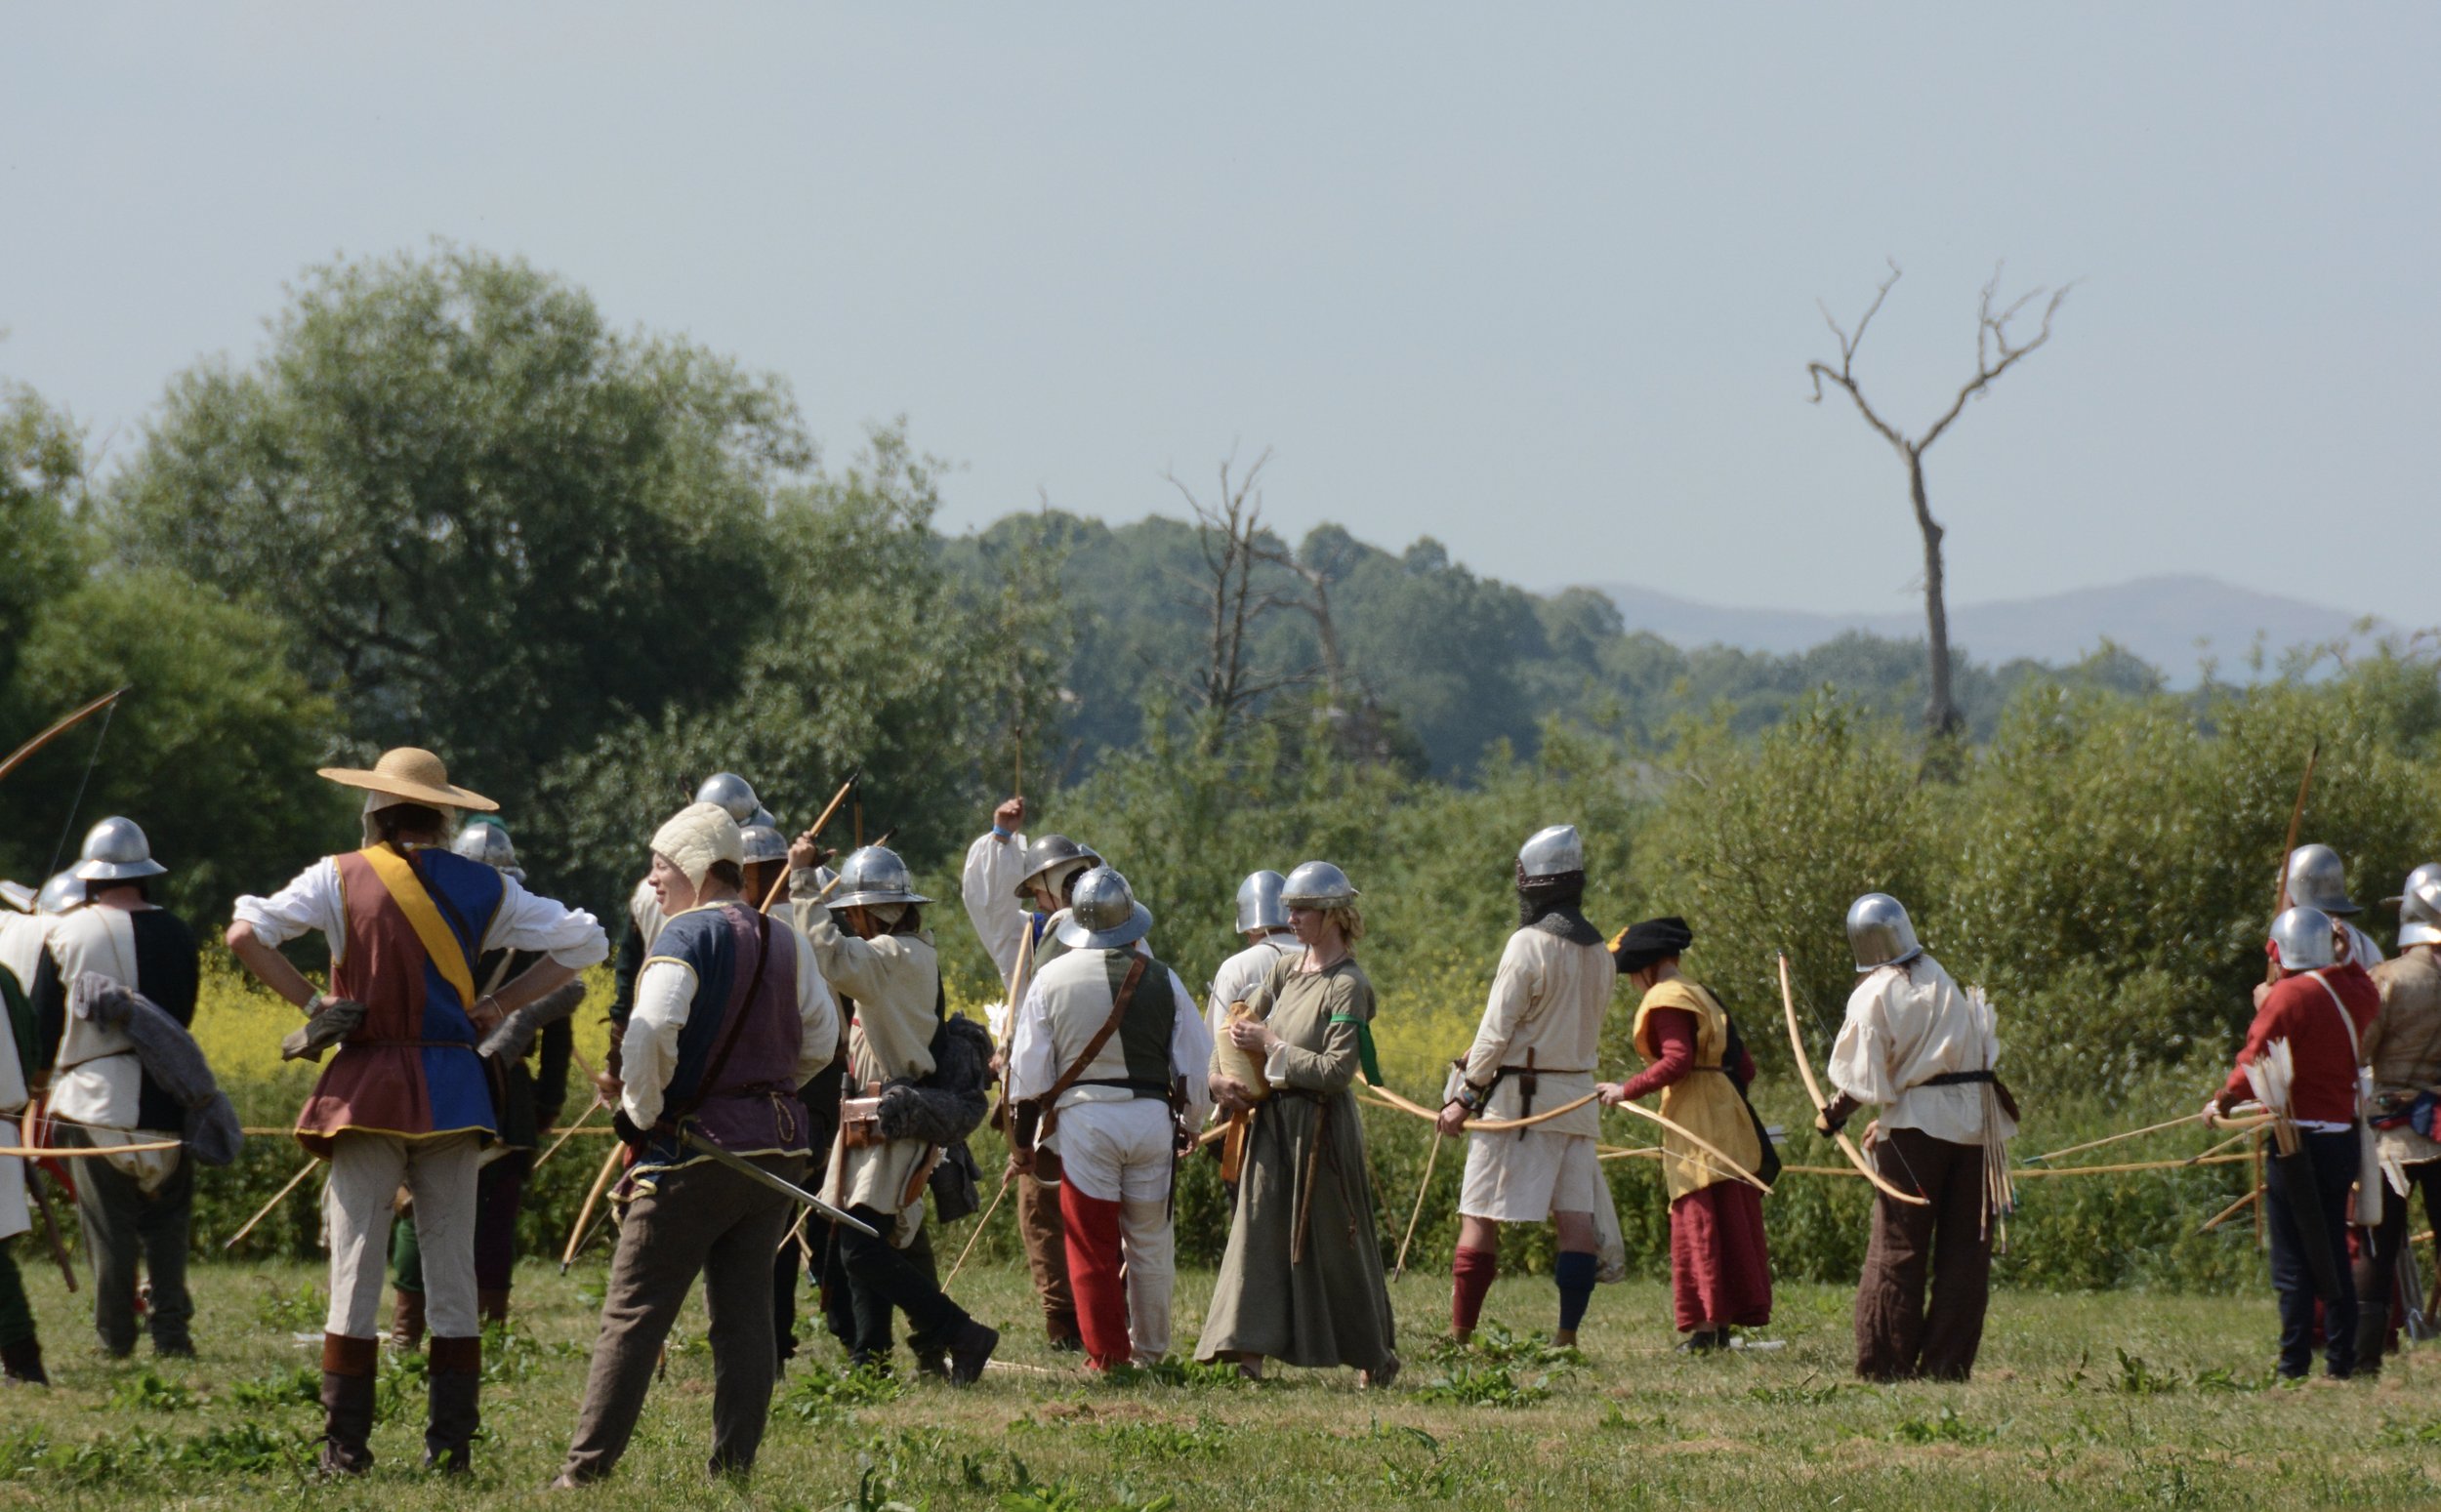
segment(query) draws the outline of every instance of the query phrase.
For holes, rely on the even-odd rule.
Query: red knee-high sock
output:
[[[1452,1323],[1454,1330],[1471,1331],[1477,1325],[1485,1297],[1497,1274],[1497,1250],[1461,1246],[1455,1249],[1453,1264]]]
[[[1106,1370],[1129,1362],[1132,1357],[1127,1299],[1121,1273],[1120,1203],[1085,1196],[1071,1179],[1058,1187],[1069,1277],[1086,1352],[1094,1368]]]

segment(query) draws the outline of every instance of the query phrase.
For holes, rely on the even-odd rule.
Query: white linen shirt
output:
[[[966,855],[962,875],[962,897],[970,921],[1002,977],[1005,992],[1011,986],[1027,921],[1027,911],[1016,895],[1028,839],[1021,832],[1007,837],[988,831],[972,843]]]
[[[480,943],[480,954],[503,949],[546,954],[562,966],[582,970],[608,958],[608,940],[594,915],[525,890],[515,879],[502,874],[503,894]],[[314,929],[325,935],[334,964],[344,958],[349,927],[336,860],[328,856],[313,864],[270,897],[241,896],[234,904],[234,920],[247,924],[262,942],[276,947]]]
[[[1884,965],[1866,975],[1853,990],[1827,1068],[1835,1087],[1859,1102],[1882,1105],[1879,1123],[1882,1129],[1911,1128],[1952,1143],[1977,1145],[1985,1143],[1983,1085],[1973,1083],[1931,1086],[1922,1084],[1936,1075],[1994,1069],[2000,1050],[1995,1014],[1988,1004],[1961,990],[1937,960],[1924,954],[1904,966]],[[2003,1113],[2001,1138],[2013,1136],[2016,1125]]]
[[[1290,931],[1282,930],[1269,934],[1224,960],[1214,974],[1209,993],[1205,1021],[1209,1037],[1216,1042],[1226,1031],[1231,1003],[1245,1001],[1266,978],[1275,964],[1285,958],[1302,955],[1303,948]]]
[[[698,985],[695,972],[683,962],[670,958],[652,958],[638,975],[633,1011],[621,1042],[624,1086],[620,1105],[637,1126],[648,1128],[661,1117],[667,1084],[678,1067],[680,1037],[689,1018]],[[784,919],[771,919],[774,929],[788,929],[795,939],[795,997],[801,1023],[801,1044],[792,1080],[801,1087],[829,1065],[836,1052],[841,1026],[836,1002],[817,966],[811,947]]]
[[[1028,988],[1013,1027],[1006,1094],[1013,1104],[1045,1094],[1065,1071],[1051,1020],[1050,998],[1056,992],[1083,992],[1086,1014],[1095,1021],[1070,1035],[1076,1051],[1107,1018],[1114,1004],[1101,963],[1102,951],[1090,949],[1067,952]],[[1200,1123],[1212,1106],[1207,1075],[1214,1043],[1188,991],[1174,970],[1168,974],[1175,1007],[1170,1048],[1171,1076],[1185,1079],[1189,1123]],[[1128,1088],[1072,1085],[1059,1098],[1062,1107],[1082,1102],[1134,1100],[1136,1094]],[[1149,956],[1140,942],[1132,948],[1138,956]]]

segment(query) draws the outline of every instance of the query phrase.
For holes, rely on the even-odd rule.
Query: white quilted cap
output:
[[[686,806],[662,825],[651,840],[651,850],[668,859],[699,891],[713,863],[725,861],[742,866],[744,853],[741,829],[727,811],[713,802],[695,802]]]

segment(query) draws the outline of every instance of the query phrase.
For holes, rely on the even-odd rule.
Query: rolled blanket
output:
[[[145,1076],[186,1110],[184,1132],[193,1159],[206,1165],[225,1166],[233,1164],[241,1153],[242,1137],[234,1109],[220,1088],[202,1050],[187,1029],[140,992],[93,972],[83,972],[69,985],[68,1009],[72,1014],[125,1034]]]

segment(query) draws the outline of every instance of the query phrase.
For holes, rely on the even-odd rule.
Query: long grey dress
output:
[[[1284,959],[1246,1001],[1285,1042],[1265,1062],[1275,1091],[1253,1115],[1231,1233],[1196,1354],[1204,1362],[1231,1353],[1253,1354],[1306,1368],[1348,1366],[1382,1374],[1395,1366],[1394,1323],[1386,1288],[1357,1105],[1350,1087],[1360,1068],[1360,1030],[1376,1013],[1375,995],[1362,969],[1350,959],[1318,973],[1300,972],[1301,956]],[[1320,1144],[1303,1258],[1292,1265],[1291,1247],[1306,1163],[1319,1127]]]

